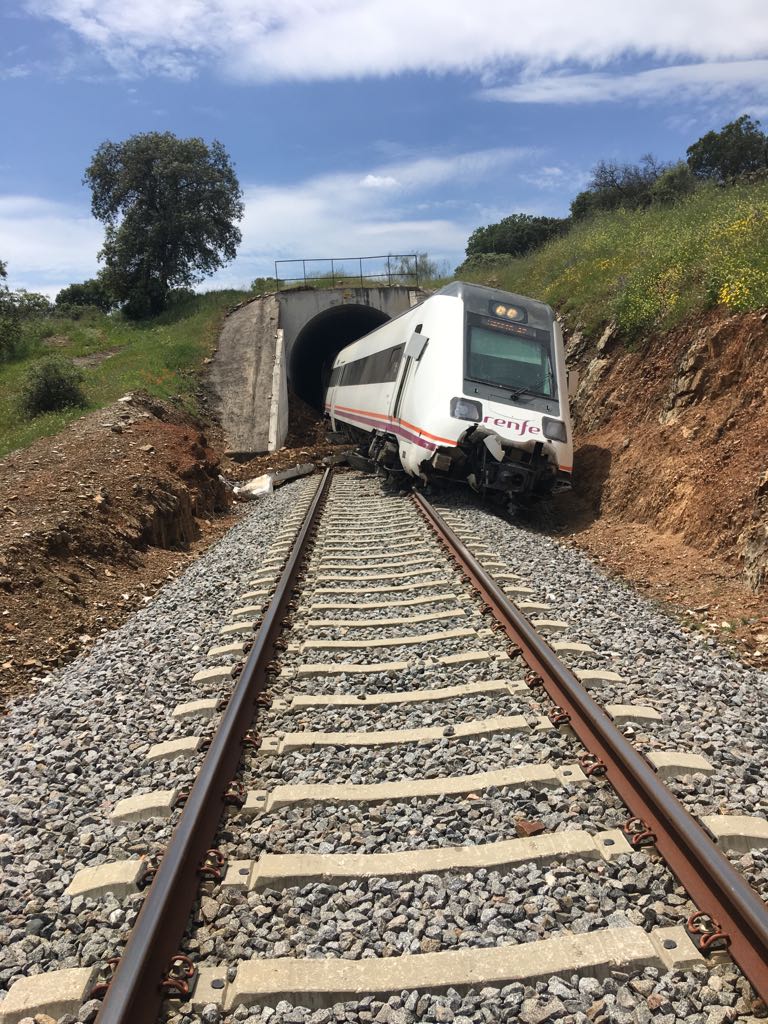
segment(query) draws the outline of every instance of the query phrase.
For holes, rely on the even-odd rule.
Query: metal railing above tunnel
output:
[[[418,287],[418,254],[391,254],[384,256],[376,256],[341,258],[323,258],[284,260],[275,261],[275,279],[277,291],[298,286],[321,287],[365,287],[366,283],[375,286],[389,286]],[[292,267],[296,269],[296,276],[280,276]]]

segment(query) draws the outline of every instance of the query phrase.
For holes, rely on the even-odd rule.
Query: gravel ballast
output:
[[[704,755],[716,769],[712,777],[670,781],[670,787],[693,814],[729,813],[768,816],[768,776],[765,769],[768,738],[768,674],[740,662],[712,638],[688,629],[621,580],[610,578],[584,554],[552,537],[512,524],[470,501],[458,499],[438,504],[464,529],[474,531],[535,593],[534,599],[553,605],[548,615],[571,623],[569,631],[557,637],[587,642],[595,651],[595,658],[564,654],[563,660],[574,668],[611,667],[627,682],[603,687],[593,693],[600,704],[637,702],[654,707],[663,717],[636,735],[635,742],[644,753],[655,749],[680,750]]]
[[[0,803],[4,809],[0,846],[4,869],[0,885],[0,989],[6,989],[17,975],[99,962],[130,921],[130,910],[108,900],[89,910],[87,901],[70,899],[63,892],[77,869],[154,850],[168,838],[171,826],[168,822],[133,823],[113,822],[108,815],[116,800],[163,786],[190,784],[203,755],[172,762],[146,762],[149,745],[180,735],[206,731],[197,721],[175,723],[170,715],[176,704],[207,695],[191,680],[197,671],[210,665],[204,653],[219,640],[218,634],[262,561],[272,539],[302,500],[315,492],[316,479],[285,487],[246,510],[241,521],[182,575],[165,586],[128,623],[101,638],[89,654],[45,678],[35,695],[17,702],[2,721],[3,751],[0,773]]]
[[[209,733],[213,723],[169,718],[176,703],[228,690],[222,685],[201,694],[191,680],[251,584],[268,542],[316,481],[305,481],[258,504],[238,526],[122,629],[102,639],[90,655],[61,672],[6,720],[11,755],[0,779],[12,810],[0,842],[9,849],[0,895],[3,920],[0,984],[4,987],[18,974],[96,963],[112,953],[133,922],[144,896],[70,900],[61,893],[77,868],[155,850],[169,835],[170,823],[113,823],[107,816],[116,799],[191,782],[203,756],[147,763],[148,746],[161,740]],[[209,966],[255,957],[338,957],[355,960],[530,942],[559,934],[635,925],[648,929],[684,921],[693,908],[668,871],[649,850],[615,859],[418,876],[403,882],[377,878],[252,892],[207,891],[183,948]],[[522,530],[463,500],[446,503],[533,592],[528,599],[553,606],[542,616],[571,623],[561,637],[590,643],[596,654],[563,656],[572,667],[611,667],[629,682],[595,692],[600,703],[646,702],[665,716],[637,731],[633,741],[643,750],[677,748],[704,753],[718,769],[713,777],[688,776],[672,784],[684,801],[703,809],[766,813],[766,780],[753,769],[766,728],[766,707],[737,732],[738,705],[715,722],[729,682],[766,688],[766,681],[717,650],[703,649],[668,618],[620,583],[607,579],[584,556],[544,536]],[[740,1014],[762,1012],[734,967],[667,974],[649,968],[632,977],[619,973],[604,981],[566,976],[539,983],[435,994],[404,991],[387,1000],[367,997],[313,1011],[289,1003],[223,1013],[217,1006],[171,1008],[166,1018],[174,1024],[383,1022],[452,1021],[464,1024],[499,1021],[643,1024],[725,1024]],[[627,812],[605,780],[545,790],[521,787],[367,805],[323,802],[284,806],[251,819],[232,809],[217,844],[231,858],[255,859],[261,853],[381,853],[489,843],[519,837],[519,820],[540,821],[548,832],[618,828]],[[451,724],[505,714],[523,714],[531,725],[551,708],[541,690],[410,704],[270,710],[259,721],[263,736],[306,729],[340,732],[447,725],[450,731],[437,741],[382,748],[336,746],[248,756],[241,778],[252,789],[292,783],[354,783],[463,776],[520,764],[573,764],[583,749],[565,730],[460,738],[450,735]],[[280,655],[271,695],[417,691],[486,680],[520,680],[525,668],[500,634],[398,646],[397,637],[488,625],[476,615],[480,605],[445,554],[432,546],[429,560],[436,566],[420,595],[461,592],[465,616],[386,631],[394,644],[364,652],[291,648]],[[378,638],[381,629],[308,628],[307,618],[377,619],[427,611],[431,604],[398,611],[363,609],[297,614],[285,640]],[[293,676],[301,664],[396,660],[408,662],[406,671],[340,676]],[[328,511],[346,507],[349,494],[375,505],[382,493],[378,482],[345,474],[333,483]],[[313,584],[300,601],[363,604],[371,597],[318,595],[319,546],[305,578]],[[386,514],[426,530],[409,499],[385,497]],[[758,886],[768,875],[764,853],[731,858]],[[494,660],[445,666],[435,659],[472,651],[491,651]],[[676,630],[689,646],[669,653],[666,639]],[[699,686],[713,659],[718,665],[717,685]],[[386,527],[380,526],[381,550],[387,553]]]

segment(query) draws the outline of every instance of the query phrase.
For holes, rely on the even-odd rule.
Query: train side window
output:
[[[419,324],[414,328],[414,333],[420,333],[422,332],[423,324]]]
[[[397,376],[404,348],[403,345],[393,347],[390,351],[390,356],[389,363],[384,380],[386,382],[395,381]]]
[[[364,384],[377,384],[394,381],[397,377],[404,346],[398,345],[372,354],[344,365],[339,383],[345,386],[352,386]]]

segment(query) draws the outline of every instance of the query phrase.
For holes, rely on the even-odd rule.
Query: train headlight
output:
[[[566,443],[567,439],[566,427],[563,421],[547,417],[543,417],[542,422],[543,433],[546,438]]]
[[[450,402],[450,415],[454,418],[476,422],[482,421],[482,407],[480,402],[461,397],[453,397]]]

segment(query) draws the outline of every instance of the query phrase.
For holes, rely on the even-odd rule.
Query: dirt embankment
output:
[[[4,696],[22,690],[33,676],[69,660],[90,643],[98,633],[117,624],[217,531],[212,518],[229,509],[230,493],[219,478],[220,460],[196,422],[172,405],[141,395],[78,419],[57,436],[43,439],[0,461],[0,692]]]
[[[575,542],[656,595],[691,613],[689,618],[714,634],[734,636],[759,664],[768,661],[768,313],[723,317],[713,315],[666,335],[654,337],[635,350],[628,350],[609,328],[596,343],[575,334],[568,342],[568,363],[580,371],[580,384],[574,408],[576,429],[575,492],[566,503],[566,522]]]
[[[0,710],[8,696],[24,692],[49,669],[64,664],[89,647],[99,634],[120,624],[158,588],[233,524],[232,492],[221,476],[232,482],[306,462],[315,462],[340,450],[326,441],[324,425],[316,412],[297,399],[292,401],[288,448],[244,462],[235,462],[220,455],[226,445],[219,426],[201,424],[173,404],[139,394],[76,420],[58,434],[0,460]]]

